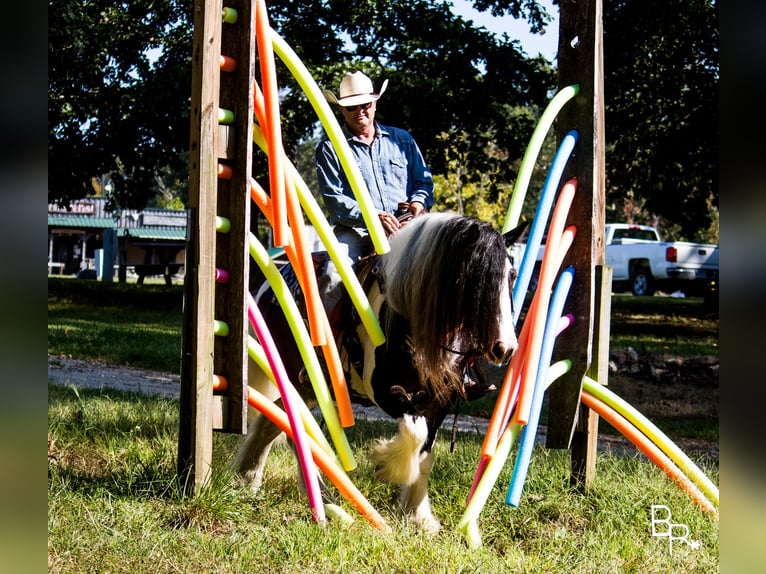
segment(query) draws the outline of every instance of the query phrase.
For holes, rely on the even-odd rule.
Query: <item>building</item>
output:
[[[52,204],[48,204],[48,274],[75,275],[83,277],[94,277],[111,282],[116,273],[121,281],[128,275],[136,275],[141,283],[144,277],[154,275],[164,275],[167,283],[171,276],[182,273],[185,260],[187,211],[164,209],[125,210],[110,212],[105,210],[106,198],[93,197],[74,201],[68,209]]]

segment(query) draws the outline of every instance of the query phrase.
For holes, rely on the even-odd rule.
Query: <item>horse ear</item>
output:
[[[512,229],[505,233],[503,235],[505,242],[507,248],[511,247],[522,235],[526,229],[528,225],[529,221],[523,221],[520,225],[513,229]]]

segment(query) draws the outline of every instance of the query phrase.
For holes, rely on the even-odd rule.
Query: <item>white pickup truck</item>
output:
[[[687,296],[699,296],[708,298],[717,294],[719,275],[719,245],[682,242],[663,242],[656,228],[651,226],[622,223],[610,223],[605,225],[605,263],[612,268],[612,282],[614,292],[629,291],[635,295],[651,295],[659,289],[669,293],[681,291]],[[535,290],[539,268],[544,252],[544,244],[537,253],[536,264],[530,283],[530,289]],[[516,265],[520,264],[525,244],[517,243],[510,254]]]
[[[708,296],[713,291],[717,291],[719,275],[719,245],[684,242],[663,242],[656,228],[650,226],[621,223],[605,224],[605,263],[612,267],[613,285],[615,292],[622,288],[630,291],[635,295],[651,295],[657,290],[668,292],[682,291],[686,296]]]

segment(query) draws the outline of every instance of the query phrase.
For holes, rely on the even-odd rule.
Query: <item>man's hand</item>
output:
[[[401,226],[401,225],[397,218],[393,214],[386,212],[379,212],[378,215],[387,237],[389,237],[397,231]]]
[[[420,202],[416,201],[409,204],[409,210],[415,217],[425,212],[426,211],[425,206]]]

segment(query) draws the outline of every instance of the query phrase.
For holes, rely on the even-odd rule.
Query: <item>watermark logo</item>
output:
[[[689,540],[689,529],[687,525],[682,523],[675,523],[671,522],[672,518],[671,512],[668,506],[662,505],[651,505],[651,525],[652,537],[668,537],[669,551],[672,556],[673,550],[673,543],[685,543],[691,548],[697,550],[700,545],[700,541]]]

